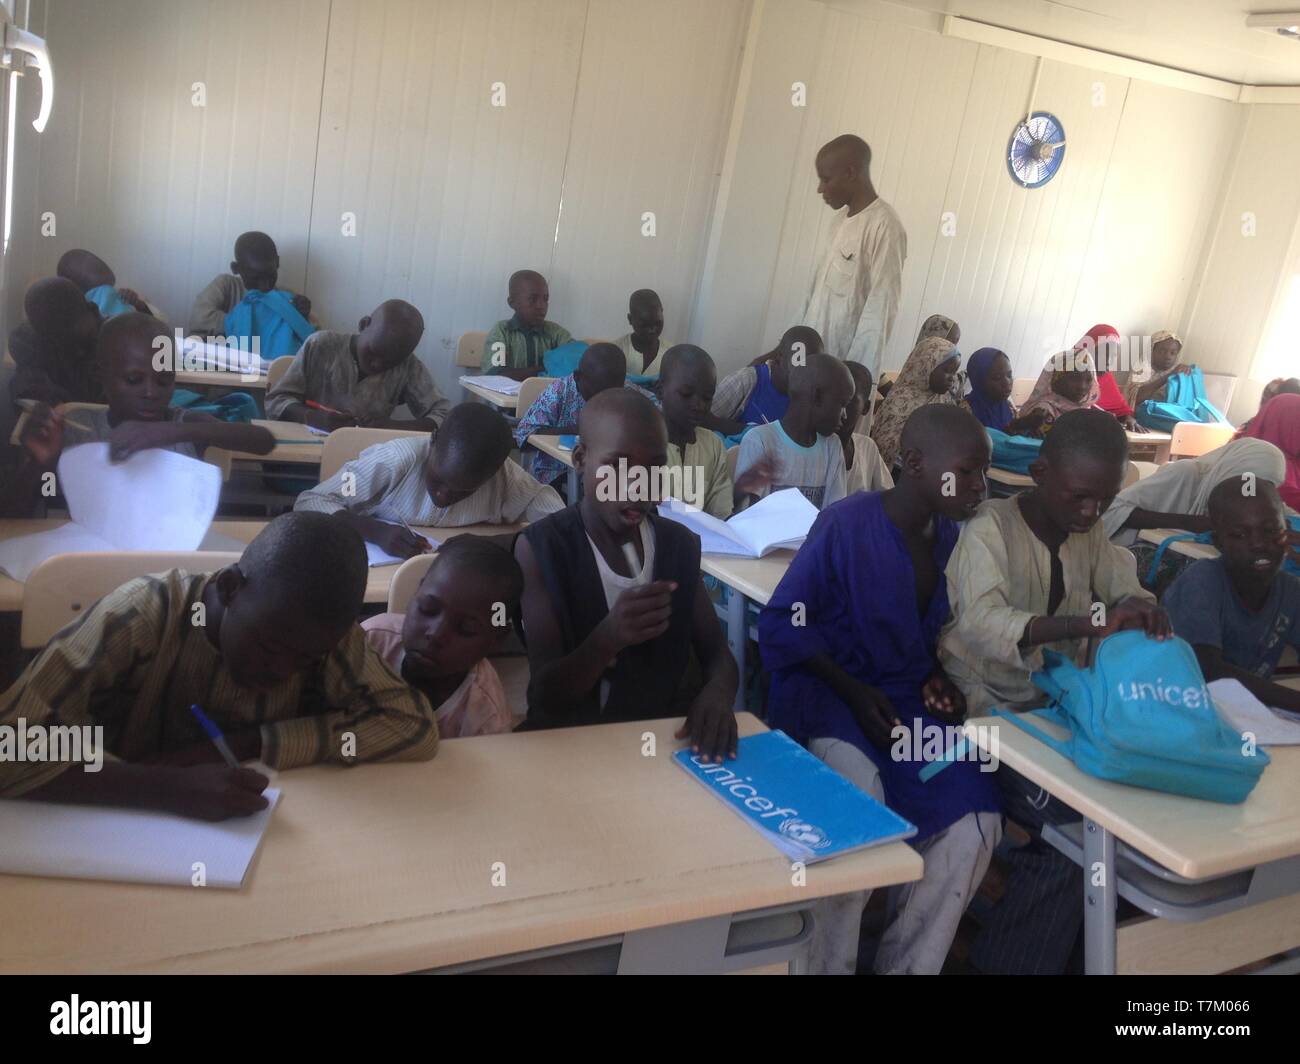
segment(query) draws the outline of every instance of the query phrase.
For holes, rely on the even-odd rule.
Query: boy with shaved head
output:
[[[266,411],[270,418],[302,422],[327,431],[349,426],[436,430],[452,406],[440,393],[426,368],[414,352],[424,332],[424,321],[418,309],[404,300],[390,299],[359,320],[357,333],[318,331],[306,340],[283,376],[266,396]],[[394,410],[405,403],[414,419],[393,419]]]
[[[925,878],[891,891],[888,922],[875,960],[878,974],[939,974],[964,910],[985,872],[1001,831],[995,787],[974,762],[954,762],[928,782],[919,775],[927,762],[896,754],[924,748],[912,733],[958,724],[964,715],[965,700],[936,660],[937,638],[950,610],[943,573],[958,536],[958,522],[969,519],[984,498],[991,444],[975,417],[953,406],[929,405],[914,411],[902,431],[900,480],[881,493],[859,493],[822,511],[761,615],[759,625],[762,660],[771,674],[769,723],[795,737],[832,768],[918,825],[915,845],[925,857]],[[809,965],[813,973],[852,974],[857,960],[859,928],[867,894],[833,898],[819,905]]]
[[[564,507],[555,489],[540,483],[508,457],[512,444],[510,428],[503,415],[485,404],[466,402],[453,408],[436,435],[396,439],[368,447],[326,481],[298,496],[295,511],[334,513],[366,538],[396,557],[408,557],[428,549],[428,542],[408,532],[402,525],[454,528],[468,525],[535,521]]]
[[[197,296],[188,319],[189,332],[203,336],[226,335],[226,318],[244,299],[249,292],[268,293],[276,290],[280,260],[274,240],[264,232],[251,231],[241,234],[236,240],[233,260],[230,264],[230,273],[217,276]],[[308,318],[311,308],[311,302],[304,296],[281,290],[301,317]]]
[[[1300,713],[1300,692],[1271,680],[1285,647],[1300,648],[1300,577],[1282,569],[1288,547],[1288,531],[1283,503],[1274,483],[1247,475],[1227,478],[1213,488],[1208,501],[1213,541],[1221,556],[1193,562],[1170,586],[1163,599],[1175,633],[1193,646],[1206,679],[1235,678],[1267,705]]]
[[[95,304],[104,320],[135,310],[147,314],[153,313],[145,302],[134,290],[116,287],[116,278],[113,270],[100,257],[85,249],[73,249],[61,255],[56,268],[57,276],[71,280],[80,289],[87,300]]]
[[[344,524],[322,515],[293,513],[276,518],[250,543],[237,563],[212,574],[174,570],[131,580],[96,603],[55,637],[0,700],[0,724],[104,726],[106,752],[115,756],[95,772],[67,762],[0,762],[0,796],[156,809],[209,820],[248,815],[264,807],[265,776],[250,769],[228,767],[189,709],[195,704],[221,728],[237,760],[258,760],[278,771],[327,761],[338,764],[432,758],[438,747],[438,732],[430,702],[383,665],[357,623],[368,573],[362,539]]]
[[[668,434],[668,468],[677,474],[672,483],[672,492],[687,502],[722,520],[729,518],[734,510],[733,484],[723,443],[717,434],[704,427],[716,383],[716,372],[712,358],[701,348],[691,345],[678,345],[669,349],[663,357],[659,393]]]
[[[907,236],[897,212],[877,194],[870,177],[871,150],[863,139],[847,133],[828,142],[818,152],[815,163],[819,195],[836,214],[822,261],[815,275],[802,320],[819,331],[829,352],[839,359],[864,363],[874,376],[879,373],[883,352],[890,338],[900,298],[903,266],[907,255]]]
[[[837,434],[856,388],[851,375],[843,363],[824,352],[810,355],[805,365],[792,365],[789,375],[790,400],[788,410],[779,421],[755,427],[742,440],[736,466],[736,501],[738,505],[782,488],[796,487],[819,509],[841,500],[847,494],[844,452]]]
[[[784,416],[789,404],[789,374],[791,366],[805,364],[810,355],[824,350],[821,338],[816,331],[805,326],[796,326],[786,330],[776,348],[726,377],[717,387],[705,426],[726,436],[733,436],[743,432],[748,425],[774,422]]]
[[[25,320],[12,330],[9,337],[9,349],[17,366],[9,387],[12,400],[33,400],[55,405],[70,402],[103,402],[102,386],[95,364],[95,347],[101,324],[99,311],[72,281],[57,277],[38,280],[27,289],[24,298]]]
[[[667,436],[662,416],[642,393],[616,387],[596,395],[582,410],[574,462],[590,487],[579,503],[532,525],[517,537],[514,550],[526,579],[521,611],[530,664],[527,727],[546,728],[686,715],[676,738],[688,738],[696,752],[717,760],[736,753],[737,729],[732,707],[738,683],[737,669],[700,576],[700,539],[682,525],[658,517],[653,491],[641,490],[667,459]]]
[[[638,289],[630,295],[627,319],[632,331],[613,342],[624,352],[627,364],[627,373],[637,375],[659,375],[661,371],[660,356],[672,346],[661,339],[664,326],[664,309],[659,295],[652,289]]]
[[[521,380],[542,373],[545,352],[569,342],[572,338],[568,330],[546,319],[549,303],[549,288],[545,277],[533,270],[520,270],[509,278],[507,303],[514,312],[512,318],[498,321],[486,335],[480,368],[484,374],[498,374]]]

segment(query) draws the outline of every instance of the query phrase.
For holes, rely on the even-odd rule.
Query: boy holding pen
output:
[[[435,431],[452,405],[438,391],[426,368],[414,353],[424,331],[424,320],[416,308],[403,300],[388,300],[360,320],[356,334],[317,330],[303,344],[285,374],[266,395],[266,410],[269,418],[301,422],[326,431],[353,426]],[[414,419],[393,419],[394,410],[405,403]]]
[[[323,762],[350,765],[368,761],[427,760],[437,752],[438,732],[430,702],[384,666],[357,624],[368,571],[363,543],[354,531],[325,515],[293,513],[276,518],[251,542],[237,563],[211,575],[175,570],[130,581],[101,600],[58,634],[0,699],[0,725],[103,726],[106,750],[115,756],[95,772],[70,763],[0,761],[0,797],[156,809],[209,820],[248,815],[264,807],[265,775],[229,765],[190,706],[198,705],[238,761],[257,760],[278,771]]]

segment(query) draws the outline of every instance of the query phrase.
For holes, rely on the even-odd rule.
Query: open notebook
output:
[[[786,488],[768,495],[752,506],[724,522],[695,507],[674,498],[666,499],[659,507],[660,516],[688,527],[700,537],[702,552],[758,558],[778,549],[799,549],[820,511],[796,488]]]
[[[379,567],[399,564],[409,559],[392,555],[376,544],[366,540],[365,544],[369,567]],[[432,549],[436,551],[440,544],[439,540],[429,539]]]
[[[1284,710],[1268,707],[1235,678],[1225,678],[1210,682],[1208,686],[1218,715],[1236,731],[1253,735],[1258,745],[1300,745],[1300,716]]]
[[[23,583],[40,563],[57,554],[101,551],[183,551],[228,548],[204,542],[217,507],[222,477],[216,466],[166,450],[148,449],[116,464],[109,461],[109,444],[100,441],[66,449],[58,462],[58,482],[67,501],[71,522],[58,528],[0,542],[0,570]]]
[[[204,886],[232,889],[242,886],[281,793],[272,787],[264,792],[269,807],[250,816],[213,823],[161,812],[16,800],[0,800],[0,873],[186,886],[196,885],[196,877],[201,871]]]
[[[463,375],[459,379],[461,385],[469,383],[506,396],[519,395],[521,382],[501,375]]]

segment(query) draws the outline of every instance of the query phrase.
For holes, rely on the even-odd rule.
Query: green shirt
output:
[[[506,368],[520,369],[542,365],[544,353],[569,342],[573,338],[567,330],[555,323],[546,320],[538,330],[524,327],[517,314],[510,319],[497,322],[486,335],[480,368],[484,374],[495,374]],[[499,358],[494,363],[494,354],[500,349],[494,348],[495,344],[504,344],[504,349],[499,351],[506,359],[502,364]]]

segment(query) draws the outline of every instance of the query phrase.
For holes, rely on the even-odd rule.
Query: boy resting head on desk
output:
[[[404,525],[442,527],[534,521],[563,508],[564,503],[554,489],[537,481],[509,458],[512,441],[509,425],[501,414],[483,403],[466,402],[453,408],[436,435],[396,439],[371,446],[321,484],[299,495],[294,510],[333,514],[394,557],[406,558],[430,549],[428,541],[408,531]]]
[[[56,268],[57,276],[71,280],[79,289],[87,300],[97,306],[104,320],[133,310],[148,314],[152,313],[147,303],[133,290],[126,288],[117,288],[115,272],[100,257],[85,249],[73,249],[61,256]]]
[[[58,277],[41,279],[30,285],[24,296],[25,320],[11,331],[8,343],[16,368],[8,387],[13,401],[33,400],[53,405],[70,402],[103,402],[103,392],[95,366],[95,347],[102,321],[97,307],[85,299],[80,289],[71,281]]]
[[[511,551],[487,538],[463,534],[442,545],[404,614],[385,613],[361,622],[369,643],[395,673],[427,697],[434,710],[441,739],[511,732],[515,722],[500,678],[488,658],[511,632],[523,589],[523,574]]]
[[[211,574],[175,570],[128,581],[62,630],[0,698],[0,725],[102,726],[107,759],[96,772],[68,762],[0,761],[0,796],[157,809],[214,821],[263,809],[267,777],[251,769],[228,766],[189,709],[195,704],[221,729],[236,760],[258,760],[278,771],[327,761],[347,765],[370,761],[430,759],[438,748],[438,728],[426,697],[397,678],[370,647],[356,620],[362,604],[368,571],[363,543],[353,530],[320,514],[285,514],[270,522],[245,550],[238,563]]]
[[[658,517],[653,491],[642,490],[667,463],[667,434],[662,416],[646,396],[626,388],[613,388],[596,395],[580,414],[581,439],[574,452],[575,466],[589,485],[580,502],[529,526],[516,540],[515,553],[525,576],[522,615],[531,673],[526,727],[555,727],[662,718],[686,713],[677,738],[690,737],[693,749],[719,761],[736,750],[737,728],[732,706],[738,683],[737,670],[700,575],[700,539],[682,525]]]

